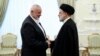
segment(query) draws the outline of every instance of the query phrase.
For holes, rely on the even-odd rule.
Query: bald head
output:
[[[32,5],[31,10],[31,11],[41,9],[41,7],[39,5],[35,4],[36,5]]]
[[[30,13],[33,18],[38,20],[41,15],[42,10],[40,6],[36,4],[32,6],[31,9]]]

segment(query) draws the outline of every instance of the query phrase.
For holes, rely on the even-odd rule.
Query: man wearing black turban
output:
[[[50,55],[55,56],[79,56],[79,48],[78,39],[78,35],[77,28],[75,23],[71,18],[71,17],[74,13],[75,11],[73,7],[67,4],[61,4],[60,8],[59,15],[58,15],[61,22],[63,22],[63,24],[58,34],[56,39],[55,40],[54,46],[52,50],[52,54]]]

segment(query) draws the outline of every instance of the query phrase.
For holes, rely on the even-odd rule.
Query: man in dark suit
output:
[[[42,13],[41,7],[38,5],[33,5],[31,9],[30,14],[31,15],[27,16],[22,25],[21,30],[22,44],[21,56],[46,56],[46,49],[49,47],[50,43],[47,39],[46,36],[46,34],[42,26],[39,21],[39,17],[41,16],[41,11]]]
[[[56,39],[55,40],[54,46],[52,52],[52,56],[79,56],[79,48],[78,39],[78,35],[77,28],[75,22],[71,19],[71,15],[73,15],[75,11],[73,7],[67,4],[61,4],[60,9],[59,16],[58,14],[60,21],[62,21],[64,23],[61,28],[58,34]]]

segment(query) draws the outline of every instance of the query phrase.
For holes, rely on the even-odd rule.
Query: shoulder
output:
[[[66,22],[65,22],[64,26],[63,24],[64,28],[66,28],[69,29],[67,28],[71,29],[76,28],[76,23],[71,19],[70,19]]]
[[[76,22],[75,24],[74,20],[70,19],[66,22],[66,25],[71,26],[76,26]]]
[[[33,22],[30,16],[27,16],[23,22],[22,25],[22,27],[28,26],[32,26],[33,24]]]

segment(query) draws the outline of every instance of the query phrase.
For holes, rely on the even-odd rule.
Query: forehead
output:
[[[33,5],[31,9],[31,10],[36,11],[41,11],[41,7],[38,5]]]
[[[59,9],[59,12],[64,13],[65,13],[63,10]]]
[[[41,11],[41,8],[37,7],[32,9],[34,11]]]

